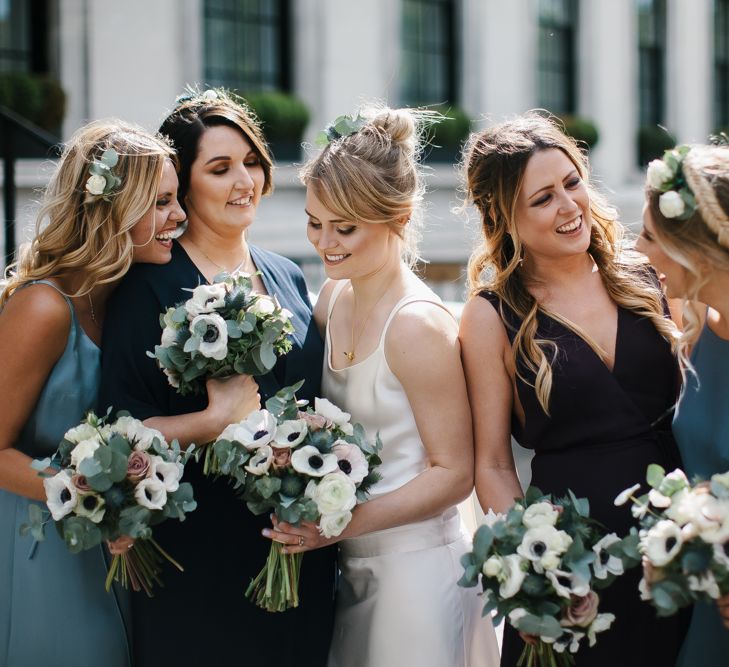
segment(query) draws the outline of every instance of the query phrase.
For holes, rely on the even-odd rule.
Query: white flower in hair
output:
[[[107,185],[107,181],[105,177],[101,175],[95,174],[89,177],[86,182],[85,188],[88,193],[95,196],[102,195]]]
[[[674,174],[673,170],[662,160],[657,159],[649,163],[646,176],[648,183],[653,189],[659,189],[663,186],[665,182],[673,180]]]
[[[659,200],[659,207],[661,214],[667,218],[676,218],[682,215],[685,210],[685,202],[678,192],[671,190],[660,195]]]

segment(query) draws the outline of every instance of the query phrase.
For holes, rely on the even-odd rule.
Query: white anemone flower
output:
[[[579,643],[586,633],[565,628],[564,631],[560,637],[553,639],[545,637],[541,638],[544,641],[548,643],[553,643],[554,652],[563,653],[567,650],[571,653],[576,653],[579,649]]]
[[[94,523],[100,523],[105,514],[105,502],[103,498],[97,494],[93,493],[79,494],[77,504],[74,512],[79,516],[85,517]]]
[[[351,417],[350,413],[345,412],[326,399],[316,397],[314,403],[314,410],[315,412],[336,425],[347,435],[353,434],[353,428],[350,422]]]
[[[269,445],[263,445],[258,448],[245,467],[245,470],[252,474],[260,476],[268,472],[273,459],[273,448]]]
[[[358,446],[342,440],[337,440],[332,447],[332,453],[337,457],[339,469],[356,485],[360,484],[367,475],[369,471],[368,464],[365,456]]]
[[[615,615],[610,613],[597,614],[598,615],[588,629],[587,634],[590,648],[596,644],[596,634],[608,630],[611,626],[615,619]]]
[[[256,449],[263,445],[270,444],[275,438],[277,431],[277,420],[271,413],[266,410],[257,410],[250,413],[248,417],[242,422],[228,426],[221,435],[220,438],[238,442],[250,450]]]
[[[554,557],[565,552],[572,542],[572,538],[565,532],[557,529],[550,525],[542,525],[535,528],[529,528],[525,533],[520,544],[517,548],[517,553],[528,560],[539,563],[540,567],[545,567],[545,564],[550,565],[550,569],[554,569],[553,563]]]
[[[337,458],[335,454],[323,454],[315,447],[311,445],[306,445],[293,452],[291,459],[292,465],[297,472],[314,477],[322,477],[338,469]]]
[[[596,555],[595,561],[592,563],[594,573],[596,578],[603,580],[607,578],[608,574],[621,575],[624,571],[623,563],[621,559],[612,555],[607,551],[607,547],[621,540],[615,533],[611,533],[606,535],[593,546],[592,548]]]
[[[155,510],[159,510],[163,509],[167,501],[167,493],[163,484],[157,478],[149,477],[140,481],[135,488],[134,494],[138,504],[148,509]]]
[[[299,445],[305,439],[308,432],[307,424],[305,420],[287,420],[277,426],[274,441],[278,448],[293,448]]]
[[[222,283],[216,283],[214,284],[204,284],[200,285],[193,290],[191,298],[185,302],[185,310],[194,317],[203,314],[213,313],[215,309],[225,306],[226,286]]]
[[[640,484],[636,484],[631,487],[623,491],[615,498],[614,503],[615,506],[620,506],[625,504],[635,492],[639,490],[641,485]]]
[[[227,325],[221,316],[216,313],[210,314],[202,314],[195,317],[192,321],[190,326],[190,330],[200,336],[201,340],[197,348],[200,354],[205,357],[214,359],[219,361],[225,359],[228,351],[228,340]],[[196,332],[202,329],[204,330],[200,335]]]
[[[546,572],[546,575],[555,590],[557,594],[568,599],[573,595],[579,597],[583,597],[589,593],[590,589],[589,583],[577,575],[573,573],[561,570],[551,570]]]
[[[64,435],[64,439],[70,442],[77,444],[85,440],[96,438],[98,434],[96,428],[85,422],[77,426],[68,430]]]
[[[305,496],[314,500],[320,514],[331,514],[350,510],[356,505],[356,488],[354,482],[347,476],[338,471],[324,475],[318,483],[311,479],[306,488]]]
[[[660,520],[641,538],[641,550],[653,565],[658,567],[662,567],[669,563],[679,552],[683,543],[680,527],[672,521],[666,520]]]
[[[99,448],[100,444],[98,436],[81,441],[77,444],[71,452],[71,465],[77,469],[83,460],[93,457],[94,452]]]
[[[699,577],[690,574],[687,579],[690,591],[705,593],[714,600],[718,599],[721,595],[719,587],[714,575],[709,569]]]
[[[348,510],[345,511],[322,515],[319,520],[318,528],[321,535],[327,538],[339,536],[343,531],[351,520],[353,514]]]
[[[71,473],[67,470],[63,470],[55,475],[44,479],[43,482],[47,499],[47,505],[55,522],[62,519],[74,510],[77,504],[77,491],[72,481]]]
[[[500,582],[499,594],[502,598],[507,599],[514,596],[518,593],[527,574],[525,568],[526,561],[517,554],[510,554],[502,558],[502,570],[498,578]]]
[[[150,456],[151,462],[150,469],[148,477],[157,479],[164,487],[166,492],[170,493],[179,490],[179,482],[182,476],[184,468],[182,464],[175,462],[165,461],[161,456]]]
[[[554,526],[559,516],[559,512],[550,502],[538,502],[527,507],[522,516],[522,523],[528,528],[536,528],[545,525]]]
[[[161,341],[161,347],[166,348],[171,347],[176,344],[177,338],[178,330],[174,328],[170,327],[165,327],[162,332]]]

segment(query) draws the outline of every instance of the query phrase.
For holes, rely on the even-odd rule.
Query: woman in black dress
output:
[[[188,215],[189,230],[173,247],[171,263],[158,267],[146,266],[128,273],[109,305],[104,337],[100,408],[126,409],[134,416],[185,444],[212,441],[227,424],[240,420],[263,401],[282,387],[304,379],[300,397],[312,400],[319,390],[324,343],[311,319],[311,306],[301,271],[289,260],[246,243],[246,235],[261,197],[271,190],[272,163],[258,124],[243,106],[220,91],[208,91],[181,101],[160,127],[178,152],[181,168],[179,198]],[[133,614],[134,661],[136,666],[243,664],[249,666],[289,665],[320,667],[326,663],[332,628],[335,554],[332,548],[304,556],[299,608],[276,614],[261,610],[243,596],[248,582],[264,564],[271,544],[260,533],[271,522],[267,516],[253,517],[226,481],[203,477],[200,465],[188,465],[185,478],[193,484],[198,507],[184,523],[166,522],[157,528],[154,537],[184,565],[184,575],[168,569],[164,573],[164,588],[155,591],[155,598],[134,595]],[[208,382],[207,395],[183,397],[176,393],[154,361],[145,355],[160,341],[159,316],[167,307],[190,297],[187,289],[212,280],[220,271],[255,273],[254,290],[276,297],[293,315],[293,349],[266,375],[254,380],[244,377]]]
[[[677,396],[678,371],[671,347],[673,329],[654,278],[621,244],[622,227],[588,182],[588,162],[575,143],[546,118],[530,114],[473,135],[466,151],[465,166],[468,194],[481,215],[483,244],[470,259],[469,276],[472,297],[464,309],[460,334],[474,422],[476,446],[476,488],[482,508],[503,511],[522,494],[511,453],[510,436],[534,451],[531,483],[547,493],[564,495],[568,488],[590,501],[591,515],[617,534],[626,534],[632,521],[628,509],[612,503],[621,490],[645,479],[646,466],[655,461],[670,470],[681,463],[670,429],[670,413]],[[617,615],[611,629],[600,635],[595,648],[581,647],[576,664],[592,667],[674,665],[684,629],[681,618],[657,620],[653,609],[639,600],[638,571],[634,569],[601,594],[602,609]],[[524,645],[517,632],[506,625],[501,665],[514,666]]]

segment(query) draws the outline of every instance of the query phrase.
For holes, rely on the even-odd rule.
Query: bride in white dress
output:
[[[323,260],[328,278],[316,304],[315,317],[326,342],[321,394],[352,415],[352,421],[361,423],[371,438],[378,432],[383,443],[381,473],[384,479],[373,487],[369,501],[355,508],[352,520],[340,538],[324,539],[313,524],[278,524],[267,533],[293,553],[339,542],[340,577],[329,667],[495,667],[499,662],[497,644],[490,619],[481,617],[482,603],[476,591],[455,585],[463,570],[458,559],[471,547],[455,507],[473,489],[474,463],[471,418],[457,335],[457,324],[436,295],[411,271],[406,260],[423,187],[417,164],[418,111],[381,109],[362,113],[365,121],[356,121],[342,132],[329,132],[330,141],[320,155],[303,167],[302,178],[307,187],[308,237]]]

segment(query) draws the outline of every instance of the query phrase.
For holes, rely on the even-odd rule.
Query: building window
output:
[[[229,87],[243,92],[269,90],[290,90],[289,61],[289,0],[204,0],[204,26],[205,82],[209,85]]]
[[[538,102],[540,106],[556,114],[570,114],[576,112],[576,32],[578,7],[577,0],[539,0],[538,59]]]
[[[715,26],[714,39],[715,43],[714,54],[715,64],[714,119],[716,127],[726,131],[729,127],[729,0],[715,0]]]
[[[48,51],[47,47],[48,17],[47,0],[0,0],[0,72],[21,72],[48,73]]]
[[[411,106],[429,105],[457,101],[454,38],[455,14],[454,0],[402,0],[402,20],[401,29],[402,41],[400,97],[403,104]]]
[[[640,126],[651,126],[662,123],[664,119],[664,72],[666,29],[666,13],[665,0],[636,0],[638,16],[639,80],[639,116]]]

